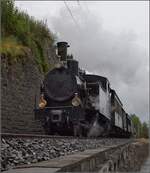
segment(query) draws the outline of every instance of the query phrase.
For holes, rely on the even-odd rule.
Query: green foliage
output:
[[[142,129],[141,136],[145,138],[148,138],[149,136],[149,128],[147,123],[145,122],[143,122],[142,125]]]
[[[12,62],[16,62],[20,59],[24,58],[28,52],[29,50],[29,48],[24,46],[18,42],[14,36],[10,36],[10,37],[3,38],[1,43],[0,52],[6,55],[7,56],[10,63]]]
[[[142,123],[140,119],[137,115],[133,114],[131,116],[132,122],[133,122],[136,133],[136,137],[139,138],[148,138],[148,130],[149,130],[148,126],[146,122]]]
[[[131,116],[132,122],[133,122],[136,133],[137,137],[140,137],[141,135],[141,131],[142,127],[141,122],[139,118],[139,117],[134,114],[132,115]]]
[[[46,45],[50,46],[54,46],[53,45],[55,39],[54,36],[49,30],[46,24],[42,21],[38,21],[24,12],[21,12],[18,8],[14,6],[14,1],[12,0],[2,0],[1,3],[2,14],[1,15],[1,21],[2,37],[2,41],[6,38],[8,38],[13,35],[17,41],[14,42],[19,44],[25,47],[29,47],[31,50],[36,59],[37,64],[38,64],[40,69],[42,72],[46,72],[48,70],[49,66],[46,60],[44,52],[44,49]],[[0,50],[4,52],[1,53],[5,53],[4,49]],[[12,53],[12,51],[9,52]]]

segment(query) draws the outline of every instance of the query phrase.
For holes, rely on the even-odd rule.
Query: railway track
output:
[[[24,134],[10,133],[1,133],[1,137],[4,138],[36,138],[43,139],[41,138],[54,139],[106,139],[103,137],[104,138],[98,137],[82,137],[68,136],[53,135],[45,135],[31,134]]]
[[[76,138],[78,137],[70,136],[65,136],[51,135],[45,135],[31,134],[24,134],[10,133],[1,133],[1,137],[4,138],[11,138],[9,137],[18,138],[59,138],[63,139],[61,138],[65,139],[66,137],[66,139],[71,138]]]
[[[113,139],[112,137],[82,137],[68,136],[52,135],[47,135],[31,134],[25,134],[9,133],[1,133],[1,137],[4,138],[44,138],[55,139],[53,138],[58,139],[110,139],[108,138]]]

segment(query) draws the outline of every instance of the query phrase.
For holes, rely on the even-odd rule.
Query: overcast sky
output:
[[[111,84],[111,87],[116,90],[127,112],[136,114],[140,117],[142,121],[147,121],[149,116],[149,51],[148,53],[149,45],[149,1],[73,1],[68,1],[66,2],[73,15],[73,19],[71,16],[65,5],[64,1],[17,1],[16,4],[19,8],[24,10],[37,19],[45,20],[52,31],[57,34],[58,41],[67,41],[70,45],[69,51],[73,54],[75,59],[79,60],[80,66],[90,72],[104,76],[108,78]]]

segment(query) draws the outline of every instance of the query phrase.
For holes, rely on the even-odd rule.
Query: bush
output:
[[[47,72],[49,65],[44,54],[44,48],[46,45],[53,46],[53,45],[55,38],[53,34],[51,33],[46,24],[42,21],[35,20],[35,19],[24,12],[20,12],[18,8],[14,6],[14,1],[12,0],[2,0],[1,3],[1,7],[2,11],[1,18],[2,39],[2,44],[1,53],[3,53],[7,54],[7,53],[11,54],[13,59],[15,55],[12,50],[14,50],[15,53],[16,51],[16,55],[21,55],[27,47],[31,49],[31,51],[33,54],[41,72]],[[6,47],[6,43],[7,41],[7,45]],[[12,44],[14,41],[14,45]]]
[[[10,37],[3,38],[2,41],[1,45],[0,50],[1,53],[6,55],[9,59],[10,62],[16,62],[20,59],[24,58],[29,51],[29,48],[24,46],[18,42],[16,38],[14,36],[10,36]]]

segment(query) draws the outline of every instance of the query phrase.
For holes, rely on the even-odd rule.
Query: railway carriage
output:
[[[134,135],[134,129],[133,124],[129,115],[126,113],[126,117],[127,127],[127,136],[131,136]]]
[[[114,134],[118,135],[118,134],[122,135],[123,130],[124,126],[124,122],[122,109],[123,105],[115,91],[116,90],[111,89],[111,104],[112,108],[111,117],[111,123],[113,131],[112,129],[111,133]]]
[[[123,124],[123,129],[126,136],[127,126],[126,117],[126,113],[124,109],[122,107],[122,112]]]

